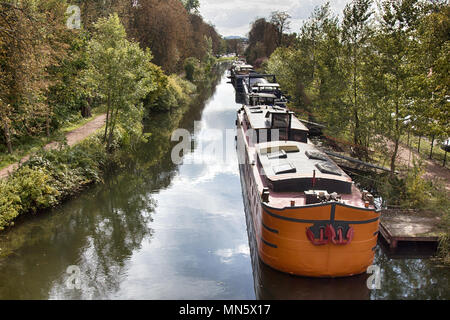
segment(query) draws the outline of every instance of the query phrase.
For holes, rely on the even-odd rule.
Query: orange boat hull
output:
[[[317,277],[333,277],[348,276],[366,272],[368,266],[372,264],[374,257],[374,252],[377,242],[379,215],[375,212],[362,212],[358,209],[335,204],[335,221],[346,221],[354,230],[354,237],[350,243],[345,245],[334,244],[330,242],[324,245],[314,245],[307,237],[306,230],[313,225],[313,222],[298,222],[305,220],[319,220],[324,224],[334,223],[329,219],[332,205],[317,206],[296,208],[278,211],[268,208],[265,204],[261,204],[261,214],[257,217],[253,216],[255,229],[257,238],[258,252],[261,259],[268,265],[278,270],[292,274]]]
[[[264,263],[277,270],[291,274],[315,277],[341,277],[354,275],[366,272],[368,266],[372,264],[377,243],[380,213],[372,209],[358,208],[339,203],[328,203],[285,208],[281,209],[271,207],[270,204],[263,203],[252,174],[251,164],[240,164],[243,185],[250,208],[251,219],[257,242],[259,256]],[[307,229],[317,224],[328,225],[334,225],[343,223],[354,229],[354,235],[352,241],[344,245],[335,244],[331,242],[323,245],[315,245],[307,238]]]

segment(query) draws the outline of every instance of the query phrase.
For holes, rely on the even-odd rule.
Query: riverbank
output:
[[[80,127],[67,132],[65,135],[65,140],[68,146],[72,146],[80,142],[96,132],[96,131],[104,126],[106,117],[106,114],[100,114],[89,121]],[[21,160],[15,163],[11,164],[0,170],[0,179],[3,179],[7,177],[13,172],[19,168],[21,163],[28,161],[32,155],[29,154],[21,158]],[[61,142],[54,141],[47,144],[42,148],[45,150],[52,150],[57,148],[60,146]]]
[[[129,161],[135,149],[140,147],[130,145],[125,132],[119,128],[114,135],[112,143],[113,149],[107,151],[103,139],[103,129],[106,115],[102,114],[83,126],[67,133],[64,146],[57,142],[52,142],[34,154],[23,158],[19,163],[11,165],[0,172],[4,179],[0,179],[0,232],[13,227],[18,217],[32,214],[36,215],[62,203],[90,185],[102,182],[106,173],[122,166]],[[145,109],[147,110],[146,119],[162,114],[167,113],[171,123],[167,123],[167,140],[183,115],[202,93],[203,88],[198,88],[188,81],[173,75],[169,79],[165,90],[157,97],[152,97]],[[204,75],[209,78],[217,72],[213,69],[210,75]],[[143,137],[148,136],[152,139],[151,134],[143,133]],[[141,142],[145,143],[146,139]]]
[[[350,163],[343,164],[348,172],[361,187],[370,191],[383,199],[383,206],[392,209],[399,210],[406,213],[413,212],[425,219],[432,217],[439,217],[439,227],[434,229],[434,233],[439,239],[438,255],[445,264],[450,265],[450,221],[449,174],[449,170],[439,164],[437,160],[425,159],[424,155],[418,153],[411,147],[400,144],[397,156],[397,174],[392,175],[388,172],[373,171],[354,166]],[[321,140],[324,148],[340,152],[348,156],[352,155],[351,143],[346,143],[346,137],[339,137],[335,138],[327,137]],[[370,163],[385,166],[388,158],[388,154],[393,148],[393,143],[387,140],[384,149],[371,150]],[[406,228],[412,228],[411,224]]]

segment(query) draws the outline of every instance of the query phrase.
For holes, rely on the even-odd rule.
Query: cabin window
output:
[[[307,143],[307,133],[303,131],[298,130],[294,130],[293,133],[293,140],[296,141],[300,142]]]
[[[290,128],[290,119],[291,117],[289,113],[272,113],[272,128]]]

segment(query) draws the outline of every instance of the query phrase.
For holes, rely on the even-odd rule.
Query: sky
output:
[[[268,18],[273,11],[287,11],[291,16],[291,32],[298,32],[302,24],[311,14],[316,6],[322,5],[327,0],[200,0],[200,12],[206,21],[214,25],[219,33],[224,36],[246,36],[250,28],[250,23],[257,18],[264,17]],[[330,0],[330,4],[333,11],[337,14],[341,14],[344,7],[349,0]]]

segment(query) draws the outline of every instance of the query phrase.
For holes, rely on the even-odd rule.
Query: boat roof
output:
[[[276,113],[288,113],[293,114],[293,112],[289,111],[285,108],[276,106],[261,105],[259,106],[244,106],[244,109],[252,129],[270,129],[271,125],[271,119],[267,117],[267,113],[273,114]],[[295,130],[305,131],[307,132],[310,130],[296,117],[292,115],[291,124],[291,128]]]
[[[259,163],[262,168],[262,172],[270,182],[279,184],[285,181],[297,181],[298,184],[301,181],[311,181],[314,175],[318,179],[330,181],[334,181],[340,184],[342,190],[351,190],[352,179],[333,161],[325,154],[321,152],[313,145],[295,141],[274,141],[272,142],[260,143],[256,145],[256,149]]]
[[[243,65],[238,65],[239,68],[244,69],[253,69],[253,66],[251,65],[245,64],[241,64]]]
[[[255,93],[251,93],[248,95],[252,97],[269,98],[275,99],[278,97],[274,94],[270,93],[257,92],[253,92]]]
[[[253,86],[262,87],[272,87],[279,88],[280,86],[280,84],[276,83],[258,83],[255,85]]]

